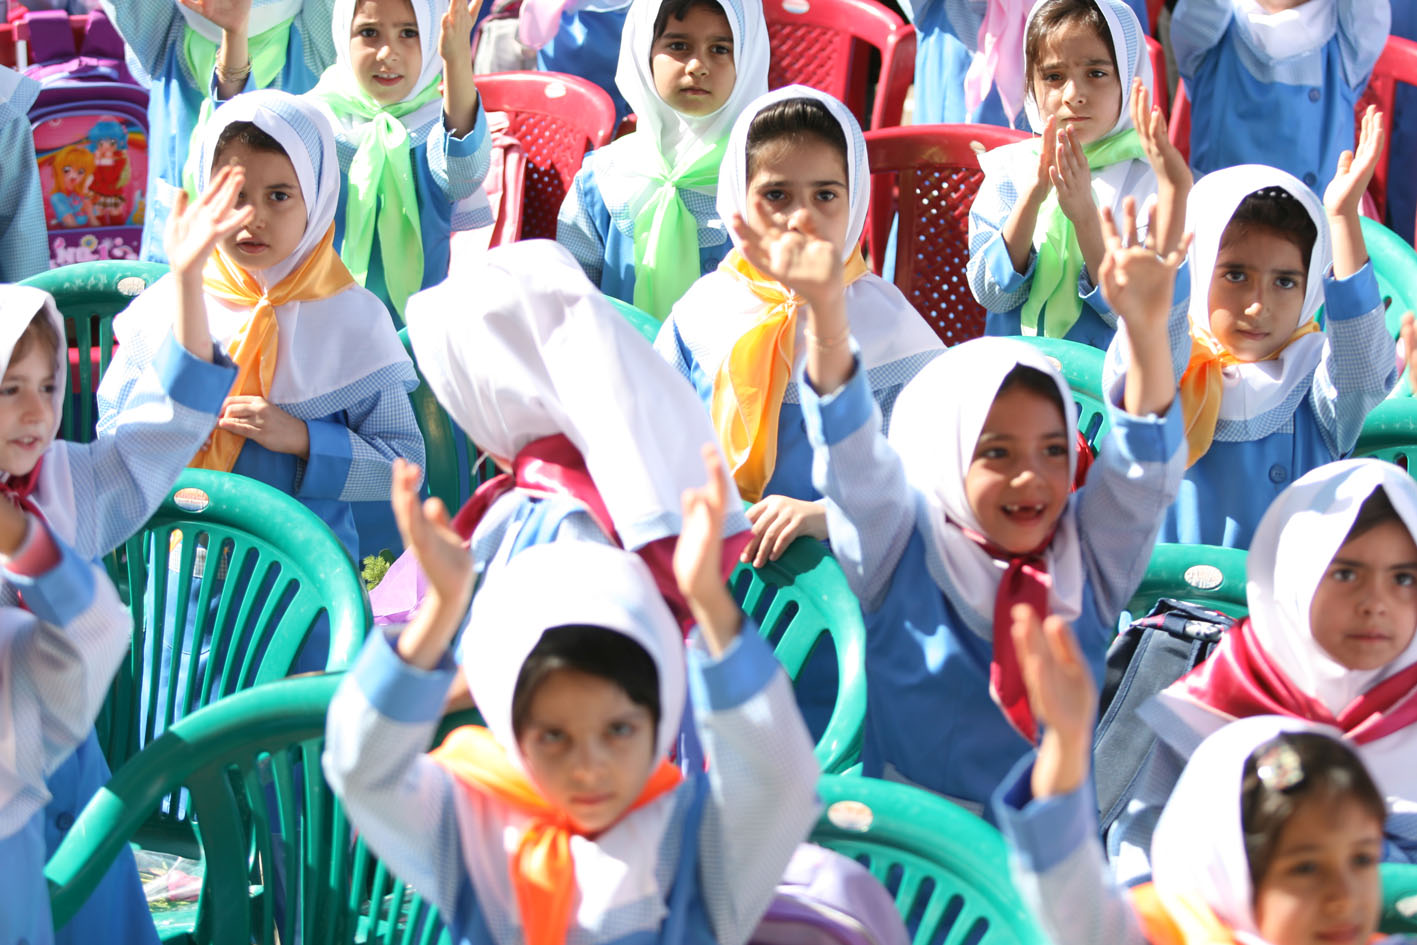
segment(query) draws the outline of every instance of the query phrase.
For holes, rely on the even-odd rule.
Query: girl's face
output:
[[[1256,884],[1254,906],[1256,924],[1261,937],[1272,945],[1365,945],[1377,930],[1381,896],[1379,869],[1383,841],[1382,824],[1356,800],[1342,797],[1336,804],[1327,799],[1302,802],[1284,825],[1277,847],[1264,876]]]
[[[1060,131],[1071,126],[1083,145],[1102,139],[1111,132],[1121,112],[1121,83],[1108,42],[1085,24],[1071,21],[1053,33],[1042,46],[1040,60],[1033,71],[1033,94],[1042,118],[1056,117]]]
[[[219,244],[227,256],[249,272],[261,271],[286,259],[297,249],[308,222],[306,207],[293,164],[285,154],[254,149],[239,141],[234,141],[221,151],[214,163],[219,166],[230,164],[242,167],[245,172],[245,181],[237,203],[238,209],[251,204],[256,209],[252,220],[236,232],[223,238]]]
[[[38,340],[32,340],[24,356],[11,362],[0,380],[0,470],[12,476],[25,475],[32,470],[50,444],[55,417],[53,398],[56,382],[54,374],[54,351]]]
[[[1017,385],[996,396],[980,434],[964,481],[966,496],[985,537],[1011,553],[1020,554],[1038,549],[1050,536],[1070,494],[1069,460],[1071,447],[1064,418],[1053,400]]]
[[[564,668],[548,674],[535,689],[518,743],[532,778],[548,803],[567,814],[582,831],[593,836],[616,823],[640,795],[654,765],[655,725],[650,710],[631,701],[623,688],[608,679]]]
[[[814,136],[805,136],[797,140],[787,139],[768,143],[756,152],[752,177],[748,182],[747,222],[759,231],[773,225],[784,229],[800,229],[808,219],[817,234],[832,243],[840,255],[845,249],[850,212],[846,167],[842,155],[834,146]]]
[[[1386,520],[1344,543],[1335,555],[1315,591],[1310,607],[1310,626],[1313,637],[1331,657],[1349,670],[1373,670],[1385,666],[1407,649],[1417,629],[1417,544],[1401,521]]]
[[[1297,245],[1274,230],[1258,227],[1245,228],[1224,234],[1213,272],[1208,295],[1211,334],[1236,358],[1249,362],[1264,360],[1284,346],[1297,328],[1303,310],[1306,288],[1305,262]]]
[[[651,50],[651,68],[656,91],[663,101],[682,114],[693,116],[705,116],[717,111],[727,100],[736,82],[736,68],[731,27],[722,10],[694,5],[683,19],[669,18],[661,35],[654,40]]]
[[[414,87],[422,68],[422,49],[416,16],[410,0],[361,0],[356,6],[351,26],[349,51],[352,65],[361,88],[378,104],[387,106],[398,103],[415,91]]]

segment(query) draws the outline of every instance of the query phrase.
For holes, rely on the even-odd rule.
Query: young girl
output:
[[[6,749],[0,752],[0,862],[4,862],[6,881],[0,895],[0,940],[48,945],[55,939],[43,869],[47,860],[43,808],[48,797],[44,779],[82,742],[100,708],[114,674],[128,651],[131,635],[129,616],[101,565],[83,560],[54,536],[38,514],[30,515],[6,501],[0,504],[0,554],[4,557],[3,582],[23,592],[25,608],[7,606],[0,610],[0,738]]]
[[[1075,412],[1067,386],[1054,364],[1026,343],[1005,339],[980,339],[948,349],[906,386],[896,404],[889,443],[884,436],[844,311],[840,258],[832,243],[813,234],[776,227],[757,232],[739,217],[733,221],[746,259],[802,295],[808,305],[806,374],[798,380],[808,434],[814,448],[814,483],[826,496],[831,546],[866,614],[868,706],[863,773],[913,782],[980,810],[989,793],[1037,734],[1020,684],[1006,617],[1009,603],[1023,599],[1063,609],[1085,624],[1088,656],[1096,673],[1119,612],[1144,573],[1157,523],[1181,475],[1180,426],[1162,338],[1182,248],[1160,258],[1153,243],[1136,244],[1134,204],[1127,202],[1126,247],[1104,209],[1109,251],[1101,274],[1112,305],[1154,342],[1142,347],[1108,440],[1083,489],[1072,495],[1076,445]]]
[[[1041,627],[1036,612],[1016,607],[1017,642],[1032,703],[1047,726],[1036,757],[1023,760],[993,800],[997,816],[1013,848],[1014,879],[1051,940],[1062,945],[1103,942],[1133,945],[1239,941],[1278,945],[1375,942],[1382,895],[1378,866],[1383,844],[1384,802],[1362,762],[1332,728],[1294,719],[1258,715],[1229,724],[1204,741],[1191,758],[1158,825],[1152,847],[1154,882],[1127,892],[1110,883],[1096,836],[1095,797],[1087,780],[1097,695],[1076,640],[1063,621],[1053,616]]]
[[[332,131],[315,105],[286,93],[268,90],[245,94],[218,108],[205,132],[200,184],[204,193],[221,187],[217,174],[230,164],[242,168],[241,206],[252,211],[212,249],[204,244],[184,258],[177,278],[156,283],[115,320],[115,336],[121,341],[106,377],[125,385],[144,370],[154,351],[156,314],[178,306],[204,312],[210,335],[236,362],[240,371],[223,404],[216,432],[190,465],[235,472],[261,480],[294,496],[327,523],[354,557],[359,540],[350,508],[352,501],[386,495],[394,457],[423,458],[423,445],[407,395],[417,384],[416,375],[380,301],[354,282],[332,247],[339,178]],[[100,402],[100,434],[120,419]]]
[[[48,244],[38,166],[34,160],[9,161],[0,175],[0,283],[17,282],[47,269],[49,265]],[[33,133],[27,114],[40,90],[40,83],[0,65],[0,153],[11,155],[32,155],[34,151]]]
[[[688,655],[688,685],[679,630],[641,558],[621,550],[587,542],[561,542],[524,549],[479,589],[454,662],[450,647],[465,615],[475,570],[436,499],[418,509],[415,469],[396,473],[394,503],[400,525],[429,577],[430,591],[413,622],[396,635],[374,634],[330,706],[324,770],[353,823],[388,867],[432,899],[456,941],[485,943],[744,942],[757,924],[790,857],[815,820],[817,765],[785,677],[765,644],[728,596],[720,570],[722,517],[729,494],[715,450],[705,447],[709,484],[684,495],[685,526],[674,555],[677,582],[698,623]],[[433,752],[424,754],[459,666],[488,726],[458,728]],[[682,774],[666,757],[679,730],[686,692],[709,762]]]
[[[1311,190],[1281,170],[1256,166],[1228,168],[1202,178],[1190,196],[1188,228],[1196,234],[1191,256],[1189,314],[1174,309],[1170,329],[1174,373],[1180,384],[1189,456],[1186,477],[1176,504],[1168,511],[1159,540],[1246,548],[1266,507],[1290,481],[1351,451],[1367,414],[1394,386],[1396,376],[1383,305],[1359,227],[1358,204],[1376,165],[1382,137],[1379,114],[1368,111],[1357,156],[1347,151],[1321,203]],[[1114,387],[1129,343],[1124,330],[1105,363],[1104,386]],[[1314,315],[1322,304],[1326,328],[1320,330]]]
[[[325,108],[336,130],[341,180],[335,235],[341,257],[357,281],[383,300],[400,325],[409,294],[440,282],[447,275],[453,205],[467,198],[480,199],[481,216],[469,215],[468,228],[492,223],[481,185],[490,163],[490,138],[472,73],[470,43],[475,8],[465,0],[442,0],[335,0],[332,27],[338,61],[322,77],[312,96]]]
[[[128,45],[130,65],[150,89],[148,113],[148,173],[142,258],[164,262],[163,235],[179,189],[183,188],[190,152],[201,149],[201,127],[210,113],[214,96],[226,98],[246,89],[275,88],[300,93],[313,88],[321,71],[334,60],[334,50],[328,43],[329,0],[104,0],[103,8]]]
[[[1042,136],[1003,147],[981,156],[985,179],[970,212],[970,258],[966,272],[975,298],[988,312],[985,331],[991,335],[1048,335],[1105,348],[1116,330],[1117,316],[1099,290],[1098,273],[1104,250],[1097,207],[1109,207],[1117,214],[1129,195],[1140,204],[1153,195],[1158,197],[1155,223],[1161,248],[1168,253],[1180,238],[1181,209],[1191,182],[1183,160],[1166,139],[1164,117],[1148,108],[1153,79],[1143,34],[1135,16],[1123,0],[1038,0],[1029,15],[1025,32],[1026,110],[1031,128]]]
[[[701,278],[677,304],[659,334],[655,347],[693,384],[712,417],[740,493],[755,504],[749,511],[755,536],[744,557],[758,565],[777,559],[800,534],[826,539],[826,513],[811,479],[811,455],[794,376],[806,349],[806,320],[799,317],[803,299],[755,268],[735,249],[716,271]],[[846,310],[868,371],[873,396],[887,425],[898,392],[919,370],[943,349],[937,336],[894,286],[867,271],[859,246],[868,203],[870,177],[863,134],[849,110],[830,96],[801,85],[772,91],[748,106],[734,125],[720,175],[718,213],[726,220],[739,213],[755,228],[801,226],[830,240],[844,264]]]
[[[627,301],[662,320],[699,276],[713,271],[731,247],[714,199],[729,129],[746,104],[765,92],[770,48],[760,0],[634,0],[628,11],[615,81],[638,119],[636,132],[588,154],[564,201],[558,219],[557,240],[570,250],[593,283],[608,295]]]
[[[1341,153],[1352,146],[1355,131],[1354,110],[1390,32],[1390,0],[1180,0],[1173,11],[1171,33],[1176,62],[1192,103],[1190,161],[1198,175],[1240,164],[1266,164],[1285,170],[1319,193],[1327,188]]]
[[[691,391],[591,284],[565,248],[548,241],[525,241],[490,250],[476,270],[460,273],[411,299],[409,334],[425,378],[455,423],[507,473],[483,485],[458,515],[453,526],[469,544],[479,573],[505,562],[515,551],[542,542],[570,540],[617,544],[644,557],[677,617],[688,620],[669,567],[675,537],[681,532],[681,492],[700,480],[701,466],[681,445],[712,438],[712,430]],[[371,595],[376,619],[407,621],[425,590],[407,553]],[[748,541],[748,523],[733,492],[725,532],[730,555]],[[723,561],[725,578],[736,558]]]
[[[1332,463],[1312,471],[1284,491],[1267,510],[1251,545],[1247,566],[1249,618],[1231,630],[1205,662],[1144,706],[1139,714],[1162,738],[1137,781],[1140,788],[1110,835],[1108,844],[1120,877],[1130,879],[1144,874],[1153,825],[1187,758],[1202,739],[1231,720],[1257,714],[1285,715],[1334,726],[1348,739],[1377,781],[1391,811],[1387,824],[1391,858],[1411,860],[1417,852],[1417,781],[1410,763],[1417,734],[1417,650],[1417,486],[1404,471],[1390,463],[1368,459]]]

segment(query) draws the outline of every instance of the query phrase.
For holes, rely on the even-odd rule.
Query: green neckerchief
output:
[[[200,158],[204,128],[215,106],[209,91],[219,45],[187,25],[183,41],[183,57],[202,95],[202,103],[189,140],[188,159],[183,168],[182,185],[192,199],[196,197],[196,165]],[[248,38],[251,73],[257,88],[268,88],[281,73],[287,58],[291,19]]]
[[[360,285],[367,283],[376,230],[388,292],[400,325],[407,298],[422,287],[424,265],[419,212],[408,133],[400,119],[442,96],[437,78],[410,100],[381,107],[362,88],[350,70],[338,65],[327,70],[312,93],[342,118],[353,118],[367,125],[349,168],[341,258]]]
[[[656,150],[653,154],[637,153],[652,145],[647,136],[645,144],[631,149],[636,165],[656,167],[648,176],[654,188],[653,193],[634,217],[634,305],[662,322],[673,305],[701,275],[697,220],[678,194],[681,187],[710,192],[716,188],[719,171],[728,142],[726,135],[707,152],[686,167],[665,170],[663,159]]]
[[[1040,316],[1046,311],[1045,335],[1051,338],[1063,338],[1080,317],[1083,303],[1077,292],[1077,283],[1083,267],[1083,259],[1074,227],[1059,205],[1054,187],[1040,209],[1034,237],[1041,231],[1045,238],[1038,246],[1036,264],[1028,296],[1021,309],[1022,334],[1037,335]],[[1136,131],[1129,129],[1085,146],[1083,150],[1090,169],[1108,166],[1126,160],[1146,158]]]

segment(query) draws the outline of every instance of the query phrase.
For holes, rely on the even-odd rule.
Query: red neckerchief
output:
[[[21,476],[9,476],[4,482],[0,482],[0,493],[7,497],[12,504],[23,511],[45,520],[43,513],[31,498],[33,491],[37,488],[43,461],[42,455],[31,471]]]
[[[1298,688],[1264,650],[1247,618],[1228,631],[1207,660],[1168,688],[1168,692],[1181,695],[1234,718],[1271,714],[1303,719],[1335,727],[1359,745],[1375,741],[1417,722],[1417,663],[1362,693],[1335,716],[1326,706]]]
[[[1053,538],[1052,534],[1037,548],[1030,552],[1015,554],[995,544],[981,534],[955,524],[963,534],[993,558],[1009,563],[997,588],[993,620],[993,640],[990,670],[990,694],[1013,728],[1031,743],[1037,744],[1037,726],[1031,711],[1012,636],[1012,607],[1018,603],[1028,604],[1041,618],[1047,614],[1051,577],[1044,563],[1044,555]]]

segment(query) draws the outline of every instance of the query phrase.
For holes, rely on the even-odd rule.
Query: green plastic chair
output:
[[[631,304],[610,296],[606,296],[606,300],[618,311],[652,344],[656,338],[661,326],[661,322],[648,313],[641,310]]]
[[[1246,591],[1246,552],[1242,549],[1175,543],[1158,543],[1154,548],[1145,576],[1127,607],[1135,618],[1147,614],[1159,598],[1166,597],[1182,600],[1222,612],[1237,619],[1248,615]]]
[[[99,740],[112,769],[117,770],[163,727],[233,693],[289,675],[305,640],[323,617],[328,621],[330,642],[327,668],[344,668],[353,661],[372,623],[367,596],[346,551],[328,527],[296,500],[263,483],[233,474],[191,469],[183,471],[172,491],[141,532],[129,539],[109,563],[125,580],[132,614],[133,646],[114,683],[98,719]],[[147,842],[158,849],[178,851],[189,842],[191,828],[174,797],[167,813],[155,814]],[[161,687],[157,669],[169,645],[168,680],[179,681],[179,664],[185,664],[186,685]],[[183,642],[209,632],[211,649],[203,667],[199,645],[184,659]],[[178,549],[172,549],[174,535],[181,535]]]
[[[418,372],[419,386],[409,395],[418,425],[425,442],[425,489],[428,495],[441,499],[451,515],[457,512],[481,483],[497,474],[495,463],[488,457],[477,464],[478,448],[450,418],[437,399],[418,368],[415,360],[415,368]],[[410,358],[414,357],[407,330],[403,327],[398,334]]]
[[[875,779],[823,775],[818,788],[826,808],[810,840],[861,862],[891,893],[915,945],[946,943],[955,945],[1047,945],[1047,940],[1015,889],[1010,876],[1006,844],[998,831],[976,816],[934,794],[909,786]]]
[[[1095,454],[1110,429],[1110,421],[1102,388],[1102,375],[1105,353],[1092,346],[1066,340],[1034,336],[1027,336],[1020,339],[1035,346],[1055,363],[1069,384],[1078,412],[1078,429]]]
[[[1400,236],[1376,220],[1362,217],[1360,221],[1361,231],[1378,280],[1380,293],[1386,306],[1386,323],[1394,339],[1399,335],[1402,314],[1409,311],[1417,312],[1417,250]]]
[[[1407,470],[1410,475],[1417,475],[1413,460],[1417,458],[1417,401],[1409,397],[1393,397],[1378,404],[1365,419],[1353,453],[1354,457],[1373,457],[1390,461]],[[1399,386],[1404,387],[1408,384],[1404,379]]]
[[[813,651],[828,637],[836,650],[838,670],[838,692],[830,719],[814,751],[824,772],[843,773],[857,763],[863,741],[866,708],[865,631],[861,609],[840,568],[819,541],[799,537],[778,560],[758,569],[741,563],[730,577],[729,587],[742,610],[758,622],[761,635],[773,645],[776,658],[795,682]]]
[[[1389,935],[1417,935],[1417,864],[1385,863],[1380,866],[1382,880],[1383,904],[1379,929],[1381,933]]]
[[[133,298],[167,273],[167,267],[156,263],[120,260],[79,263],[50,270],[24,280],[23,284],[43,289],[53,295],[63,318],[69,346],[70,368],[60,432],[61,439],[87,443],[95,438],[97,415],[95,394],[100,378],[110,363],[113,344],[112,318],[126,308]],[[97,373],[92,365],[97,361]]]

